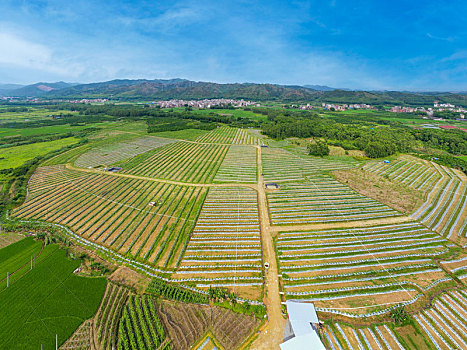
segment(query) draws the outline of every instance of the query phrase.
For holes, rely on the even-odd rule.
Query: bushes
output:
[[[208,303],[208,297],[200,293],[197,293],[189,290],[163,281],[158,279],[153,279],[147,288],[146,292],[168,299],[184,302],[195,303]]]
[[[397,325],[401,325],[405,324],[410,321],[410,319],[409,315],[405,310],[403,306],[401,306],[401,307],[393,309],[390,312],[390,316],[396,324]]]
[[[309,143],[307,146],[308,153],[311,155],[315,156],[319,156],[321,157],[329,155],[330,151],[330,150],[326,142],[317,140],[313,143]]]

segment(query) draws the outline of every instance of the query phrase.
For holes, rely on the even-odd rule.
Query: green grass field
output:
[[[35,128],[0,128],[0,137],[25,136],[47,135],[50,134],[62,134],[70,132],[74,132],[79,131],[83,129],[89,128],[104,127],[107,123],[95,123],[97,124],[92,124],[71,126],[70,124],[61,125],[57,125],[47,126]]]
[[[47,119],[51,118],[46,116],[50,115],[71,114],[77,114],[77,112],[73,112],[68,110],[63,110],[51,111],[45,108],[29,108],[29,111],[25,112],[4,112],[0,113],[0,124],[3,124],[13,122],[20,122],[35,121]]]
[[[56,249],[49,257],[8,288],[0,292],[0,349],[41,349],[41,344],[44,349],[55,349],[55,340],[57,335],[59,345],[66,341],[83,321],[93,316],[97,310],[106,286],[106,280],[102,278],[85,278],[74,275],[73,271],[80,265],[80,261],[67,259],[64,250]]]
[[[7,287],[6,275],[9,274],[9,284],[11,285],[21,278],[25,274],[30,270],[31,257],[33,260],[33,266],[36,266],[46,259],[51,254],[59,247],[55,245],[45,246],[41,253],[42,241],[36,241],[31,237],[27,237],[0,250],[0,291]]]
[[[77,143],[78,139],[74,137],[72,137],[51,141],[25,145],[6,148],[0,148],[0,169],[16,168],[22,165],[27,161],[39,156],[45,155],[51,152],[73,144]]]

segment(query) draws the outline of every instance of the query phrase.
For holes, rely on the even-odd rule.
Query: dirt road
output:
[[[279,345],[283,339],[283,330],[285,321],[282,316],[281,305],[281,300],[279,292],[278,269],[274,247],[265,190],[262,174],[262,170],[261,147],[257,147],[258,196],[259,212],[261,227],[261,237],[263,262],[269,263],[269,267],[265,273],[265,283],[264,288],[265,290],[264,303],[266,307],[268,320],[266,326],[252,345],[250,349],[265,349],[270,350],[275,349],[279,349]]]

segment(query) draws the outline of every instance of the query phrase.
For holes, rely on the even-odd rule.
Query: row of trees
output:
[[[394,122],[389,126],[385,126],[389,122],[381,121],[380,123],[366,122],[362,120],[351,120],[347,123],[339,122],[330,118],[323,118],[312,112],[307,112],[272,110],[265,109],[262,113],[268,115],[268,121],[262,125],[263,133],[275,139],[283,139],[288,137],[311,138],[325,138],[329,144],[342,147],[347,150],[356,149],[365,151],[368,156],[372,158],[386,157],[397,152],[411,152],[423,147],[436,148],[455,155],[467,154],[467,133],[459,130],[413,129]]]

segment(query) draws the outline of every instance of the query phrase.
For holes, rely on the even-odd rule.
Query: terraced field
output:
[[[215,183],[223,182],[244,183],[255,183],[257,180],[257,173],[256,148],[249,146],[238,146],[232,145],[229,149],[214,179]]]
[[[407,156],[399,158],[395,161],[388,164],[381,162],[372,162],[363,167],[367,171],[375,173],[403,183],[412,188],[424,191],[426,195],[426,200],[421,207],[416,210],[412,215],[414,219],[418,220],[435,231],[449,238],[462,244],[466,242],[465,237],[467,233],[467,180],[466,176],[458,171],[434,163],[416,159],[412,157]]]
[[[394,332],[386,325],[381,325],[364,328],[355,329],[351,327],[337,323],[335,323],[325,327],[323,331],[323,337],[330,350],[331,349],[359,349],[380,350],[384,349],[393,350],[404,350],[405,348],[400,342]]]
[[[272,224],[284,225],[291,224],[342,222],[360,220],[392,217],[400,215],[400,213],[381,203],[359,194],[348,187],[340,183],[328,175],[313,174],[308,181],[300,183],[281,183],[279,191],[271,191],[267,194],[270,210]]]
[[[454,285],[452,278],[439,268],[433,259],[448,251],[448,241],[415,222],[403,224],[370,227],[359,229],[338,229],[322,231],[296,232],[281,232],[277,244],[286,297],[314,302],[320,311],[356,317],[361,317],[382,314],[390,306],[396,304],[413,303],[430,289],[442,283],[446,285]]]
[[[92,148],[78,157],[75,162],[76,166],[84,168],[107,167],[113,164],[159,147],[172,143],[177,141],[171,139],[149,136],[145,137],[141,137],[130,140]]]
[[[205,289],[211,286],[226,287],[255,299],[260,295],[262,283],[261,270],[261,246],[256,191],[245,188],[211,188],[207,196],[184,256],[174,277],[174,281],[196,283],[196,287]]]
[[[431,307],[412,316],[414,320],[417,331],[410,326],[391,328],[384,324],[363,328],[353,328],[343,324],[335,323],[329,324],[322,330],[323,338],[330,349],[367,349],[371,350],[390,349],[419,349],[423,348],[444,349],[467,349],[467,316],[466,312],[467,306],[467,294],[463,289],[446,293],[435,299]],[[406,327],[410,331],[408,335]]]
[[[123,168],[120,172],[155,178],[166,179],[177,181],[196,183],[210,183],[214,178],[219,167],[228,151],[229,147],[224,145],[208,144],[201,144],[181,141],[181,142],[172,143],[163,147],[147,152],[120,164]]]
[[[184,245],[195,222],[206,190],[198,187],[172,185],[155,181],[149,181],[71,170],[59,165],[40,168],[32,178],[29,185],[29,196],[23,205],[13,211],[13,215],[22,218],[44,220],[69,226],[77,233],[87,240],[101,244],[123,254],[142,259],[146,262],[160,266],[174,266],[177,257],[183,254]]]
[[[350,159],[346,161],[331,159],[306,156],[301,156],[281,148],[274,148],[270,147],[262,149],[262,157],[264,180],[266,182],[302,181],[315,174],[325,171],[347,169],[355,166],[359,163]]]

